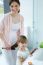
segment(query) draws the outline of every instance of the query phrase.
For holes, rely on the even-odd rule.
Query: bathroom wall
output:
[[[24,18],[24,35],[26,35],[28,39],[29,43],[28,41],[28,46],[30,50],[33,46],[33,0],[20,0],[21,4],[21,9],[20,14],[22,14]]]
[[[34,20],[33,18],[34,23],[33,21],[34,25],[33,24],[34,27],[34,31],[33,29],[34,36],[33,34],[34,39],[34,43],[36,43],[35,46],[39,46],[38,45],[42,40],[43,42],[43,0],[34,0],[34,9],[33,7],[34,11],[33,9],[34,13],[33,15],[34,17],[33,16]]]

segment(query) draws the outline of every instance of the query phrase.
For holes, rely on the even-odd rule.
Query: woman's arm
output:
[[[0,37],[3,41],[4,29],[4,18],[1,22],[0,20]]]
[[[25,34],[24,33],[24,18],[22,16],[20,21],[21,23],[20,34],[21,35]]]
[[[24,20],[23,16],[20,16],[19,18],[20,24],[20,28],[17,32],[17,41],[20,35],[24,35]]]

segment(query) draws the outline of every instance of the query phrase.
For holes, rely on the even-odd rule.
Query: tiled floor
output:
[[[2,50],[2,54],[0,54],[0,65],[3,65],[4,62],[4,65],[16,65],[16,51],[15,50],[9,51],[11,50],[7,51]],[[12,53],[12,54],[11,55],[11,53]]]

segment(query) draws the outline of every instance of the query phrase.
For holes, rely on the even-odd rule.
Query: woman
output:
[[[19,35],[23,34],[23,25],[24,27],[23,22],[23,16],[22,16],[19,14],[20,10],[20,4],[19,0],[11,0],[9,3],[10,9],[11,11],[9,13],[5,14],[5,15],[1,23],[0,24],[0,34],[1,40],[2,38],[4,42],[4,46],[6,50],[5,49],[5,51],[7,55],[8,60],[9,58],[9,62],[10,64],[8,65],[16,65],[15,62],[15,61],[14,58],[15,60],[16,51],[12,50],[13,51],[9,50],[6,49],[10,49],[9,48],[11,49],[11,46],[14,45],[15,47],[15,44],[19,36]]]

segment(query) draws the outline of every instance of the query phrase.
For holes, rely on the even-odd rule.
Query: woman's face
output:
[[[19,12],[18,11],[20,10],[20,5],[16,2],[12,2],[10,6],[11,12],[15,14]]]

